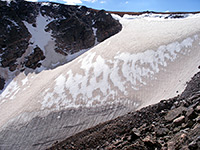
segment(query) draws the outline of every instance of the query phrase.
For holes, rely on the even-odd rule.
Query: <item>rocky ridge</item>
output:
[[[122,116],[110,121],[101,124],[72,136],[61,142],[56,141],[55,144],[48,150],[53,150],[57,149],[61,150],[68,149],[122,149],[145,150],[153,150],[157,149],[162,150],[176,150],[180,149],[189,150],[195,150],[200,149],[200,71],[192,79],[188,84],[184,92],[180,95],[171,99],[167,100],[163,100],[157,104],[149,106],[135,112],[131,112],[126,115]]]
[[[37,23],[37,18],[41,16],[46,18],[47,25],[41,30],[46,34],[50,34],[52,39],[55,43],[55,47],[54,51],[64,56],[70,55],[80,51],[81,50],[91,48],[99,42],[101,42],[113,35],[117,33],[122,29],[122,25],[116,20],[112,18],[111,14],[106,12],[102,10],[98,11],[93,10],[84,6],[74,6],[66,5],[55,3],[47,3],[41,2],[35,3],[22,0],[16,0],[9,3],[5,1],[0,1],[0,34],[0,65],[3,71],[8,73],[3,74],[15,74],[14,72],[21,72],[28,68],[34,70],[37,68],[41,67],[41,63],[44,61],[46,56],[45,51],[48,51],[48,49],[45,50],[44,47],[37,45],[36,41],[32,41],[31,39],[33,36],[27,27],[25,23],[30,24],[35,31],[39,25]],[[2,85],[7,80],[6,75],[1,74]],[[2,90],[4,86],[2,86],[0,87]]]

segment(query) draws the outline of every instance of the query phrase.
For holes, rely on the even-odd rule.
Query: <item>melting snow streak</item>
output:
[[[124,52],[116,54],[113,60],[107,60],[93,52],[89,52],[80,62],[81,63],[80,72],[73,73],[73,70],[69,70],[65,75],[63,74],[58,77],[55,81],[55,86],[54,91],[46,90],[43,94],[45,99],[42,103],[42,108],[51,108],[54,104],[58,108],[61,106],[65,106],[69,107],[71,106],[76,107],[80,105],[89,106],[96,105],[100,104],[101,105],[106,103],[112,99],[116,101],[116,97],[130,97],[130,96],[127,89],[138,90],[140,86],[146,85],[145,79],[155,79],[154,75],[160,71],[160,68],[166,67],[168,62],[171,61],[171,62],[178,58],[178,54],[184,55],[190,52],[190,48],[192,44],[198,37],[194,37],[185,39],[181,42],[176,42],[166,45],[161,46],[156,50],[148,50],[142,53],[132,54]]]

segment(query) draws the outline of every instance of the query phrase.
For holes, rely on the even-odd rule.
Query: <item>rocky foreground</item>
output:
[[[48,148],[49,150],[82,149],[123,149],[146,150],[152,150],[156,149],[167,150],[176,150],[180,149],[185,150],[195,150],[200,149],[200,72],[198,72],[187,85],[185,91],[180,95],[171,99],[167,100],[162,100],[159,104],[151,105],[135,112],[131,112],[123,116],[117,118],[113,120],[106,122],[72,136],[61,142],[56,141],[52,147]]]

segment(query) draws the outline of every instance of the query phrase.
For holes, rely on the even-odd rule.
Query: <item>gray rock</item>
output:
[[[3,89],[5,84],[5,80],[4,79],[0,77],[0,90],[2,90]]]
[[[196,110],[199,114],[200,112],[200,105],[199,105],[195,108],[195,112]]]
[[[196,114],[194,109],[192,108],[191,108],[187,111],[186,115],[188,119],[193,119],[197,117],[197,114]]]
[[[24,62],[26,67],[34,69],[36,69],[36,68],[41,66],[41,63],[39,63],[40,61],[45,59],[45,57],[43,52],[39,47],[35,47],[37,48],[34,48],[34,52],[32,53],[28,56],[26,58],[25,62]]]
[[[184,111],[188,110],[184,107],[182,106],[179,107],[169,111],[165,117],[165,120],[169,122],[173,122],[172,121],[183,113],[183,111]]]
[[[182,122],[183,124],[185,120],[185,116],[181,116],[179,117],[174,120],[173,119],[173,124],[176,126],[178,126],[182,124]]]
[[[197,123],[200,123],[200,116],[199,116],[195,119]]]
[[[140,136],[141,136],[140,132],[137,128],[133,128],[132,131],[131,135],[132,134],[134,134],[139,137]]]
[[[156,129],[156,135],[159,137],[167,135],[169,131],[169,129],[165,128],[160,128]]]
[[[196,142],[197,141],[192,141],[188,146],[189,149],[192,150],[197,150],[198,146]]]

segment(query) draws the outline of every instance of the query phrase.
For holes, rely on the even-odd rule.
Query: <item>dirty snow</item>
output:
[[[45,55],[45,47],[48,43],[52,39],[51,34],[50,32],[46,32],[45,30],[47,25],[53,20],[48,18],[47,18],[43,16],[39,13],[39,14],[36,19],[36,27],[33,27],[32,24],[30,24],[25,21],[24,22],[25,25],[30,33],[31,33],[32,37],[29,41],[33,43],[33,47],[36,47],[34,46],[38,45],[44,53]]]
[[[56,79],[56,83],[55,87],[60,90],[54,90],[53,92],[45,91],[44,95],[47,95],[44,97],[48,97],[48,101],[42,102],[42,108],[49,107],[51,108],[54,105],[64,103],[70,99],[68,96],[72,95],[71,104],[80,99],[85,100],[86,106],[91,106],[87,104],[93,104],[87,102],[91,101],[97,101],[102,104],[106,103],[107,97],[119,97],[119,92],[121,92],[123,96],[131,95],[131,93],[127,93],[129,87],[138,91],[139,89],[138,85],[146,85],[145,80],[153,80],[155,74],[159,73],[160,69],[166,67],[169,62],[173,62],[181,53],[183,49],[186,50],[185,55],[189,53],[196,36],[194,36],[183,40],[182,42],[176,42],[165,45],[160,46],[157,50],[147,50],[142,53],[132,54],[127,52],[123,52],[115,56],[113,60],[106,60],[99,55],[97,56],[95,52],[93,53],[91,52],[87,55],[83,59],[80,67],[84,73],[83,75],[77,73],[73,73],[71,70],[66,73],[66,76],[61,75]],[[55,101],[58,97],[57,98],[56,94],[60,95],[60,97],[66,97],[66,99],[61,98],[57,101]],[[93,92],[98,89],[98,96]],[[64,94],[64,88],[65,89],[70,92]],[[131,82],[131,87],[127,86]]]
[[[155,103],[162,99],[172,97],[177,95],[176,90],[180,92],[185,88],[185,84],[198,70],[200,51],[199,39],[200,33],[200,18],[196,16],[194,17],[188,17],[183,19],[151,20],[139,18],[135,19],[118,18],[124,27],[121,32],[104,41],[74,60],[64,65],[51,70],[45,70],[38,74],[32,73],[28,74],[27,79],[25,75],[20,74],[9,84],[0,97],[0,101],[7,101],[0,104],[0,115],[6,114],[5,117],[0,118],[0,126],[6,122],[11,118],[25,112],[30,112],[44,110],[60,110],[64,108],[86,106],[88,107],[111,104],[119,102],[129,107],[142,106],[149,104]],[[36,38],[40,34],[35,32],[32,38],[35,45],[48,49],[54,47],[54,41],[49,37],[51,33],[47,33],[41,31],[44,37],[50,38],[42,43]],[[44,17],[40,15],[36,21],[42,23],[35,28],[32,25],[25,23],[32,32],[37,31],[45,27],[47,23]],[[53,65],[57,65],[57,62],[52,62]],[[75,58],[72,55],[71,59]]]

